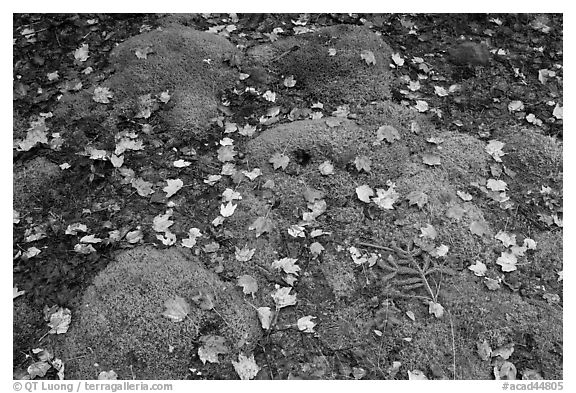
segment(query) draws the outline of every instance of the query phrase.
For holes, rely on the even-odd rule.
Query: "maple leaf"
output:
[[[515,101],[511,101],[508,105],[508,108],[509,112],[513,112],[523,110],[524,108],[524,104],[521,102],[523,101],[513,100]]]
[[[429,301],[429,314],[433,314],[436,318],[440,318],[443,316],[444,310],[443,306],[439,303],[433,301]]]
[[[225,344],[225,340],[222,336],[208,335],[204,335],[206,336],[201,336],[199,340],[203,343],[198,349],[198,357],[205,365],[207,361],[211,363],[219,363],[218,359],[218,355],[228,353],[228,349]]]
[[[557,103],[553,111],[553,116],[560,120],[564,119],[563,118],[563,106],[561,106],[558,104]]]
[[[98,376],[98,380],[117,380],[118,376],[113,370],[108,370],[110,371],[101,371]]]
[[[238,205],[234,205],[231,200],[226,205],[222,204],[221,205],[220,209],[220,213],[222,217],[230,217],[235,211]]]
[[[444,97],[448,95],[449,94],[444,87],[436,86],[434,86],[435,94],[441,97]]]
[[[329,48],[328,51],[328,55],[331,56],[335,56],[337,52],[335,48]]]
[[[480,261],[475,261],[475,264],[473,265],[468,266],[468,269],[472,271],[475,275],[480,277],[484,276],[487,271],[487,268],[485,264]]]
[[[232,161],[237,153],[238,152],[234,151],[234,146],[221,146],[218,150],[218,160],[222,162]]]
[[[272,322],[273,313],[269,307],[260,307],[256,309],[256,310],[263,329],[267,330],[270,328],[271,320]]]
[[[89,55],[89,48],[88,44],[82,44],[79,48],[75,50],[74,55],[75,59],[81,62],[85,62],[88,59]]]
[[[501,266],[502,271],[507,272],[509,272],[517,270],[516,264],[517,262],[517,258],[513,253],[509,252],[502,252],[500,257],[497,259],[496,263]]]
[[[527,238],[525,238],[523,243],[524,247],[526,247],[531,250],[535,250],[537,246],[537,241],[536,243],[533,239]]]
[[[399,67],[403,65],[405,61],[400,55],[399,53],[393,53],[391,57],[396,66],[400,66]]]
[[[338,117],[341,118],[346,118],[350,113],[350,109],[349,105],[345,104],[343,105],[338,106],[336,110],[332,112],[332,116]]]
[[[283,168],[281,169],[285,170],[290,160],[289,157],[283,154],[277,152],[272,155],[272,156],[269,161],[273,166],[273,167],[276,171],[279,168]]]
[[[395,127],[389,125],[380,126],[377,131],[376,140],[372,145],[379,145],[385,139],[388,143],[392,143],[396,140],[400,140],[400,135],[398,131]]]
[[[408,379],[411,380],[428,380],[428,379],[424,373],[420,370],[416,370],[418,369],[410,371],[408,371]]]
[[[319,242],[315,242],[311,244],[309,248],[311,253],[313,257],[314,258],[318,257],[321,253],[321,252],[325,250],[325,249]]]
[[[280,269],[284,271],[285,273],[290,274],[298,275],[298,271],[301,271],[300,267],[296,265],[297,259],[289,258],[283,258],[279,260],[277,260],[272,262],[272,268],[280,270]]]
[[[121,168],[124,162],[124,157],[123,155],[119,156],[112,154],[110,158],[110,161],[115,168]]]
[[[263,173],[261,171],[259,168],[254,168],[251,172],[244,170],[241,172],[252,181]]]
[[[147,59],[147,55],[154,52],[150,46],[146,46],[148,47],[144,47],[136,48],[135,53],[135,54],[138,59]]]
[[[166,246],[170,246],[175,244],[177,240],[176,235],[171,232],[168,230],[163,234],[157,234],[156,237],[159,240]]]
[[[457,195],[464,201],[471,201],[472,199],[472,195],[468,194],[470,193],[460,191],[456,191]]]
[[[421,113],[428,111],[429,107],[428,103],[426,101],[420,100],[416,100],[416,105],[413,107],[416,109]]]
[[[421,86],[419,82],[420,81],[410,81],[408,86],[409,90],[414,91],[420,90]]]
[[[252,276],[248,275],[243,275],[239,277],[238,278],[238,285],[242,287],[243,289],[243,293],[246,294],[250,294],[254,299],[255,295],[254,295],[258,290],[258,286],[257,282]]]
[[[416,204],[421,210],[428,201],[428,197],[424,192],[415,190],[415,191],[410,192],[406,197],[409,202],[409,205],[413,205]]]
[[[204,310],[210,310],[214,308],[213,300],[211,295],[201,290],[197,290],[196,294],[191,298],[198,306],[200,308]]]
[[[27,367],[27,371],[30,377],[30,379],[32,379],[38,376],[40,377],[44,377],[49,369],[51,368],[51,366],[48,362],[42,361],[38,362],[36,362]]]
[[[67,332],[71,321],[71,312],[68,308],[57,307],[54,311],[50,313],[47,319],[49,321],[48,325],[51,329],[47,334],[63,334]]]
[[[430,255],[436,258],[442,257],[446,256],[449,250],[449,247],[443,244],[440,245],[430,252]]]
[[[290,75],[286,77],[283,82],[284,86],[290,88],[295,86],[296,82],[293,75]]]
[[[490,279],[492,278],[485,277],[485,279],[484,283],[488,289],[494,291],[500,289],[500,285],[498,280]]]
[[[449,218],[453,218],[457,220],[460,220],[463,216],[466,211],[467,210],[463,209],[460,205],[454,205],[449,208],[446,212],[446,216]]]
[[[431,166],[439,165],[441,164],[441,160],[439,156],[430,153],[426,153],[422,155],[422,160],[424,164]]]
[[[248,380],[253,379],[257,375],[260,370],[260,368],[255,361],[253,353],[249,358],[243,355],[244,354],[239,354],[238,358],[238,362],[232,361],[233,366],[236,372],[239,376],[241,380]]]
[[[162,315],[170,319],[175,322],[182,322],[190,312],[190,306],[188,302],[183,298],[179,296],[174,297],[176,298],[169,299],[165,301],[164,305],[166,309]]]
[[[96,251],[92,245],[88,244],[76,244],[74,247],[74,251],[78,253],[86,255],[91,253],[96,252]]]
[[[256,126],[253,126],[249,124],[246,124],[245,126],[239,129],[239,134],[245,136],[250,137],[254,134],[256,130]]]
[[[262,94],[262,97],[266,100],[270,102],[275,102],[276,98],[276,93],[272,92],[269,90],[266,91],[266,92]]]
[[[106,104],[110,103],[110,99],[113,98],[113,93],[106,87],[96,87],[93,94],[93,97],[92,97],[95,102],[100,103]]]
[[[101,243],[102,241],[103,240],[94,236],[96,235],[87,235],[83,237],[80,240],[81,243],[93,243],[91,244]]]
[[[143,238],[143,233],[140,229],[136,229],[138,230],[128,232],[125,237],[128,242],[128,243],[133,244],[140,242]]]
[[[203,236],[198,228],[191,228],[188,233],[188,238],[182,240],[182,246],[189,248],[192,248],[196,244],[197,238]]]
[[[160,214],[154,217],[153,222],[153,229],[157,232],[163,232],[167,231],[170,226],[175,222],[171,221],[170,218],[172,214],[172,210],[167,210],[166,214]]]
[[[256,232],[256,237],[258,237],[264,233],[265,232],[271,232],[273,228],[273,224],[272,220],[266,217],[259,217],[249,226],[248,230],[255,230]]]
[[[240,193],[229,188],[228,188],[222,193],[223,201],[225,202],[229,202],[235,200],[240,200],[243,198],[242,197]]]
[[[352,246],[350,247],[349,248],[349,252],[355,264],[360,265],[368,261],[368,258],[367,258],[361,254],[361,253],[356,247]]]
[[[492,179],[488,179],[487,184],[486,186],[493,191],[505,191],[507,187],[507,183],[501,180]]]
[[[310,234],[311,237],[314,238],[323,235],[329,235],[332,233],[330,232],[325,232],[320,229],[314,229]]]
[[[516,380],[517,370],[514,364],[508,361],[504,361],[504,362],[498,365],[494,366],[494,375],[496,380]]]
[[[324,161],[324,162],[320,164],[318,168],[321,174],[325,176],[326,176],[330,175],[334,173],[334,166],[329,162],[331,161]]]
[[[480,358],[485,361],[490,360],[492,350],[486,339],[482,340],[484,341],[479,342],[478,341],[476,345],[477,349],[477,352]]]
[[[488,227],[486,223],[484,222],[476,221],[471,222],[471,223],[469,228],[471,232],[472,233],[478,236],[483,236],[483,235],[488,233]]]
[[[502,149],[504,146],[506,144],[497,140],[490,140],[486,147],[485,146],[485,151],[494,158],[494,160],[498,162],[502,162],[501,157],[507,154],[503,152]]]
[[[280,287],[277,285],[276,291],[271,294],[271,296],[275,303],[277,311],[285,307],[296,304],[296,295],[291,295],[289,294],[293,287]]]
[[[370,197],[374,196],[374,191],[367,185],[362,185],[356,188],[356,193],[358,197],[360,200],[366,203],[370,203]]]
[[[166,182],[167,182],[167,186],[162,189],[167,193],[166,197],[169,198],[175,194],[177,192],[183,187],[183,181],[180,179],[167,179]]]
[[[17,286],[14,286],[13,289],[13,299],[14,299],[20,296],[25,294],[25,291],[19,291]]]
[[[393,209],[393,204],[397,202],[399,195],[395,190],[395,186],[392,184],[387,190],[381,189],[376,189],[377,196],[372,198],[372,200],[376,205],[382,209],[386,209],[390,210]]]
[[[496,239],[501,241],[505,247],[508,247],[516,245],[516,235],[514,234],[511,235],[506,232],[502,231],[499,231],[495,238]]]
[[[32,128],[27,131],[26,138],[19,142],[18,141],[17,151],[28,151],[30,150],[39,143],[47,144],[48,143],[46,131],[45,129],[36,128]]]
[[[427,224],[427,226],[420,229],[421,231],[420,237],[429,238],[433,240],[437,237],[437,232],[434,227],[430,224]]]
[[[375,57],[373,52],[368,50],[363,50],[361,53],[361,59],[365,61],[367,63],[365,64],[371,65],[369,64],[375,65],[376,63]]]
[[[297,324],[298,329],[306,333],[315,333],[313,329],[316,324],[317,323],[312,322],[312,319],[316,319],[316,317],[308,315],[309,316],[302,317],[298,319]]]
[[[371,169],[371,163],[370,159],[366,156],[359,156],[355,158],[354,163],[356,167],[359,172],[363,170],[367,173],[369,173]]]
[[[160,102],[166,104],[170,101],[171,97],[170,93],[169,95],[169,90],[168,90],[161,92],[158,98]]]
[[[209,175],[207,179],[204,180],[204,183],[209,185],[212,186],[218,182],[222,177],[221,175]]]
[[[293,237],[305,237],[304,227],[303,227],[299,225],[291,225],[288,229],[288,234]]]
[[[117,155],[119,155],[123,153],[127,150],[131,150],[135,151],[142,150],[144,149],[143,142],[142,140],[133,140],[129,138],[121,138],[116,144],[115,151],[113,152]]]
[[[145,197],[154,193],[155,191],[152,189],[153,185],[152,183],[146,181],[141,178],[134,178],[136,179],[132,179],[131,183],[132,187],[134,187],[139,195]]]
[[[222,166],[221,173],[222,175],[233,176],[237,171],[234,163],[226,163]]]
[[[242,262],[246,262],[252,259],[256,249],[249,249],[246,244],[242,249],[235,247],[236,251],[235,252],[235,257],[238,261]]]

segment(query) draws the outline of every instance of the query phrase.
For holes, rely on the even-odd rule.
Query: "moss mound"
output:
[[[163,120],[176,132],[203,133],[210,118],[217,114],[218,92],[232,84],[236,76],[236,72],[224,63],[225,56],[235,52],[235,48],[229,41],[217,35],[198,31],[184,26],[172,25],[163,29],[141,34],[127,40],[114,49],[109,58],[116,72],[101,85],[110,88],[114,95],[112,100],[113,110],[109,110],[106,105],[95,103],[89,93],[65,94],[55,115],[76,119],[97,116],[101,119],[109,118],[108,125],[113,127],[118,115],[133,116],[138,113],[138,97],[147,94],[158,95],[162,92],[168,90],[172,97],[167,107],[158,112]],[[146,59],[140,59],[135,54],[136,50],[150,48],[153,52],[148,54]]]
[[[192,356],[197,350],[198,339],[205,331],[223,336],[227,339],[227,345],[233,353],[239,349],[252,350],[261,333],[261,329],[255,311],[243,301],[238,289],[224,283],[213,273],[207,270],[197,258],[186,256],[176,249],[158,250],[151,247],[139,247],[119,254],[117,260],[98,275],[93,284],[85,293],[82,304],[66,338],[67,358],[75,358],[67,364],[68,375],[74,379],[95,379],[100,371],[113,369],[122,379],[129,379],[133,375],[139,379],[186,379]],[[165,301],[180,295],[191,305],[190,315],[182,322],[176,323],[163,316]],[[215,310],[222,316],[217,315],[214,310],[201,310],[191,300],[198,289],[212,295]]]
[[[27,162],[20,167],[15,167],[13,175],[13,208],[19,211],[22,209],[29,209],[30,204],[35,204],[34,196],[38,196],[45,192],[46,188],[53,184],[54,181],[61,176],[61,169],[55,164],[42,157],[38,157]]]
[[[392,52],[390,48],[381,38],[365,27],[345,25],[338,25],[280,40],[270,44],[259,45],[248,50],[246,70],[250,73],[250,66],[258,70],[269,69],[272,75],[283,76],[293,75],[304,95],[312,100],[319,100],[325,104],[338,105],[344,103],[352,105],[378,100],[385,100],[390,98],[389,84],[392,79],[389,67]],[[377,63],[368,65],[361,57],[362,51],[371,51]],[[299,48],[277,60],[279,56],[295,47]],[[336,54],[332,56],[328,55],[331,48],[336,50]]]

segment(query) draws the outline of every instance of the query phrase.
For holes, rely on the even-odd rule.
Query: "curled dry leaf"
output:
[[[190,306],[184,298],[179,296],[165,301],[164,305],[166,309],[162,315],[166,317],[175,322],[180,322],[184,320],[190,311]]]
[[[245,355],[239,353],[238,362],[232,361],[233,366],[235,370],[239,376],[241,380],[249,380],[254,378],[260,370],[260,368],[255,361],[253,353],[250,357],[243,356]]]

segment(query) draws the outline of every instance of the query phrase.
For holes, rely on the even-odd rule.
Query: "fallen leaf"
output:
[[[486,187],[492,190],[493,191],[505,191],[507,187],[507,183],[501,180],[492,179],[488,179]]]
[[[271,294],[271,296],[275,303],[277,311],[285,307],[296,304],[296,295],[291,295],[289,294],[293,287],[280,287],[278,285],[276,291]]]
[[[330,175],[334,173],[334,168],[330,161],[324,161],[318,168],[321,174],[325,176],[326,176]]]
[[[413,107],[416,109],[421,113],[428,111],[429,107],[428,103],[426,101],[420,100],[416,100],[416,105]]]
[[[19,291],[17,286],[14,286],[13,289],[13,299],[14,299],[20,296],[25,294],[25,291]]]
[[[513,112],[523,110],[524,108],[524,103],[523,105],[522,101],[514,100],[516,101],[512,101],[508,104],[508,108],[509,112]]]
[[[96,87],[93,94],[93,97],[92,97],[95,102],[100,103],[106,104],[110,103],[110,99],[113,98],[113,93],[108,89],[110,88],[102,87]]]
[[[408,379],[411,380],[428,380],[428,379],[424,373],[425,372],[423,372],[419,370],[414,370],[410,371],[409,369],[408,374]]]
[[[472,271],[475,275],[480,277],[484,276],[487,271],[487,268],[485,264],[480,261],[475,261],[475,264],[468,266],[468,269]]]
[[[428,201],[428,197],[424,192],[415,190],[409,193],[406,198],[409,202],[409,205],[412,205],[416,204],[421,210]]]
[[[124,162],[124,157],[123,155],[119,156],[112,154],[110,158],[110,162],[112,163],[113,167],[118,168],[122,167],[122,166]]]
[[[506,144],[497,140],[490,140],[488,144],[485,149],[486,152],[493,157],[494,160],[498,162],[502,162],[501,157],[507,154],[503,152],[502,149],[505,145]]]
[[[236,251],[235,252],[235,258],[240,262],[246,262],[252,259],[253,256],[256,250],[257,249],[249,249],[246,244],[241,250],[237,247],[235,247]]]
[[[439,156],[430,153],[426,153],[422,155],[422,160],[424,164],[431,166],[439,165],[441,164],[441,160]]]
[[[273,223],[271,219],[266,217],[259,217],[249,226],[248,230],[255,230],[256,232],[256,237],[259,237],[261,235],[266,232],[271,232],[273,228]]]
[[[489,360],[491,356],[492,351],[489,344],[488,344],[487,340],[484,339],[483,341],[479,342],[478,341],[476,345],[477,349],[477,352],[480,358],[485,361]]]
[[[498,356],[505,360],[509,359],[512,354],[514,351],[514,345],[513,343],[509,343],[509,344],[501,346],[491,352],[491,357],[496,357]]]
[[[94,235],[93,234],[91,235],[83,236],[80,240],[81,243],[90,243],[94,244],[101,243],[102,241],[102,239],[98,238]]]
[[[136,57],[139,59],[147,59],[147,55],[151,53],[153,53],[153,51],[151,47],[147,46],[148,47],[140,48],[136,48],[135,53]]]
[[[262,94],[262,97],[266,100],[270,102],[275,102],[276,98],[276,93],[272,92],[269,90],[266,91],[266,92]]]
[[[253,295],[252,296],[254,299],[255,295],[254,295],[258,290],[258,286],[257,282],[252,276],[248,275],[243,275],[238,277],[238,282],[237,280],[238,285],[242,287],[244,295],[245,294]]]
[[[399,53],[393,53],[391,57],[395,65],[399,67],[403,65],[405,61],[400,55]]]
[[[371,163],[370,159],[366,156],[359,156],[355,158],[354,163],[356,167],[359,172],[363,170],[367,173],[369,173],[371,169]]]
[[[234,160],[234,155],[235,157],[238,153],[234,150],[234,146],[222,146],[217,150],[218,156],[218,160],[221,162],[225,162]]]
[[[270,325],[272,320],[273,314],[273,313],[269,307],[259,307],[258,309],[257,307],[257,312],[262,328],[266,330],[270,329]]]
[[[59,307],[58,310],[49,315],[49,321],[48,325],[51,329],[47,334],[63,334],[67,332],[71,321],[71,311],[66,308]]]
[[[281,258],[283,259],[273,261],[272,264],[272,268],[279,270],[283,270],[285,273],[290,274],[298,275],[298,271],[301,271],[300,267],[296,265],[297,259],[289,258]]]
[[[174,221],[170,220],[170,218],[172,215],[172,210],[168,210],[165,214],[160,214],[154,217],[153,222],[153,229],[157,232],[166,232],[170,226],[174,224]]]
[[[449,93],[448,92],[444,87],[438,86],[434,86],[435,94],[439,96],[439,97],[443,97],[448,96]]]
[[[317,324],[311,321],[317,317],[312,316],[308,316],[302,317],[298,319],[297,324],[298,329],[306,333],[315,333],[313,329],[315,325]]]
[[[299,225],[291,225],[288,229],[288,234],[293,237],[305,237],[304,227],[303,227]]]
[[[239,376],[241,380],[248,380],[253,379],[257,375],[260,370],[260,368],[255,361],[253,353],[249,358],[243,355],[244,354],[239,354],[238,358],[238,362],[232,361],[233,366],[236,372]]]
[[[162,315],[170,319],[175,322],[180,322],[184,320],[190,311],[190,306],[186,300],[179,296],[174,297],[176,298],[169,299],[165,301],[164,305],[166,309]]]
[[[483,235],[488,233],[488,227],[486,223],[485,222],[475,221],[471,222],[471,223],[469,228],[472,234],[479,236],[483,236]]]
[[[471,201],[472,199],[472,195],[469,194],[469,193],[461,191],[456,191],[457,195],[464,201]]]
[[[220,354],[225,354],[229,352],[229,351],[225,344],[225,339],[220,336],[210,335],[200,336],[199,340],[203,343],[198,349],[198,357],[205,365],[207,361],[211,363],[219,363],[218,356]]]
[[[325,250],[325,249],[321,244],[317,242],[313,242],[310,246],[309,248],[311,253],[313,257],[314,258],[318,257],[321,253],[321,252]],[[311,236],[312,238],[312,233]]]
[[[560,120],[563,119],[563,106],[561,106],[558,104],[557,103],[553,111],[553,116]]]
[[[372,200],[379,208],[391,210],[394,209],[393,204],[397,202],[400,196],[395,190],[395,186],[393,182],[387,190],[383,189],[376,189],[377,196],[373,197]]]
[[[30,377],[30,379],[32,379],[36,377],[44,377],[49,369],[51,368],[51,366],[48,362],[42,361],[38,362],[36,362],[27,367],[27,371]]]
[[[249,171],[243,170],[242,173],[252,181],[263,173],[261,171],[259,168],[255,168],[251,171]]]
[[[364,202],[366,203],[370,203],[371,202],[370,197],[374,196],[374,191],[367,185],[362,185],[356,188],[356,193],[359,199]]]
[[[212,186],[218,182],[223,177],[220,175],[209,175],[208,178],[203,181],[204,183],[209,185]]]
[[[295,80],[293,75],[290,75],[286,77],[283,82],[284,86],[290,88],[294,87],[296,83],[296,80]]]
[[[496,290],[500,289],[500,285],[498,280],[493,279],[486,277],[484,283],[488,289],[493,291]]]
[[[328,51],[328,55],[331,56],[335,56],[337,52],[335,48],[329,48]]]
[[[256,131],[256,126],[253,126],[249,124],[247,124],[243,127],[239,128],[239,134],[244,136],[251,137]]]
[[[362,59],[367,63],[365,64],[371,65],[369,64],[375,65],[376,63],[375,57],[373,52],[368,50],[363,50],[361,53],[361,59]]]
[[[82,44],[79,48],[75,50],[74,54],[74,58],[80,62],[84,62],[88,59],[89,55],[89,48],[88,44]]]
[[[76,244],[74,247],[74,251],[78,253],[86,255],[89,254],[96,252],[96,251],[92,245],[88,244]]]
[[[449,250],[449,246],[442,244],[430,252],[430,255],[436,258],[442,257],[446,256]]]
[[[516,270],[517,257],[514,254],[510,252],[502,252],[500,257],[497,259],[496,263],[501,266],[503,272],[510,272]]]
[[[175,244],[177,240],[176,235],[168,230],[163,234],[157,234],[156,237],[158,239],[165,245],[167,246],[171,246]]]
[[[285,170],[290,160],[289,157],[283,154],[277,152],[272,155],[272,156],[269,161],[269,163],[273,164],[273,168],[276,170],[276,169],[281,168]]]
[[[443,316],[444,310],[443,306],[439,303],[431,301],[429,301],[429,314],[433,314],[436,318],[440,318]]]
[[[426,227],[424,227],[420,228],[421,232],[420,237],[429,238],[433,240],[437,237],[437,232],[433,225],[429,224],[427,224]]]
[[[505,247],[508,247],[516,245],[516,235],[514,234],[510,235],[509,233],[503,231],[499,231],[497,235],[496,234],[495,239],[500,240]]]
[[[220,213],[222,217],[230,217],[235,211],[238,205],[234,205],[231,201],[226,204],[227,205],[221,204],[220,211]]]
[[[398,131],[395,127],[388,125],[380,126],[377,131],[376,140],[372,145],[379,145],[385,139],[388,143],[392,143],[396,140],[401,140],[400,135]]]
[[[500,365],[494,366],[494,375],[496,380],[516,380],[517,371],[515,366],[512,362],[505,361]]]
[[[132,188],[133,187],[134,187],[139,195],[145,197],[150,195],[156,192],[152,189],[153,185],[152,183],[146,181],[141,178],[136,178],[131,181]]]
[[[213,300],[211,295],[201,290],[197,290],[195,295],[190,298],[195,302],[198,307],[204,310],[212,310],[214,307]]]

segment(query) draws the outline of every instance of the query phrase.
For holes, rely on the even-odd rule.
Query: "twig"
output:
[[[447,309],[451,327],[452,344],[453,360],[453,379],[456,380],[456,360],[455,343],[455,339],[453,323],[450,311],[448,310]]]
[[[363,242],[359,242],[361,243],[357,243],[361,246],[374,248],[383,250],[391,252],[395,252],[395,250],[391,248],[377,245],[369,243]]]

